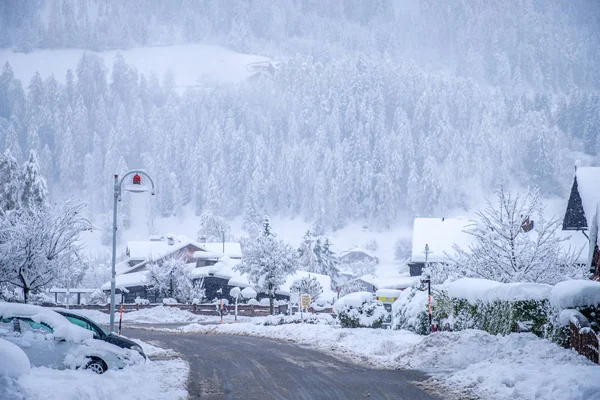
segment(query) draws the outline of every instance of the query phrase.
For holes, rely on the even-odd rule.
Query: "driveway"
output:
[[[267,339],[239,336],[190,333],[185,334],[135,329],[127,331],[128,337],[137,338],[179,352],[189,362],[190,370],[188,389],[191,399],[291,399],[395,399],[432,400],[436,399],[410,383],[424,379],[424,375],[415,371],[389,370],[377,370],[349,363],[323,353],[295,345]]]

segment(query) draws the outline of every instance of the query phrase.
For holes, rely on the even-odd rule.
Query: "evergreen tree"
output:
[[[21,202],[21,182],[18,164],[16,159],[11,154],[10,149],[6,149],[2,156],[0,158],[0,214],[3,214],[8,211],[20,208]]]
[[[24,164],[22,181],[23,183],[23,189],[21,197],[21,203],[23,207],[28,209],[35,208],[45,208],[49,206],[48,198],[49,194],[45,178],[41,174],[37,156],[34,150],[31,150],[30,152],[28,161]]]

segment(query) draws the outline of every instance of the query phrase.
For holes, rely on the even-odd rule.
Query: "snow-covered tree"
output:
[[[9,149],[6,149],[4,153],[0,158],[0,215],[7,211],[16,209],[20,207],[21,199],[21,186],[22,182],[20,178],[20,174],[17,160],[12,155]]]
[[[336,280],[339,274],[339,266],[341,262],[334,252],[331,249],[331,243],[327,237],[321,237],[317,239],[315,246],[315,253],[317,257],[317,261],[319,268],[319,273],[330,276],[334,280]]]
[[[342,297],[348,294],[363,291],[365,290],[365,286],[363,282],[357,279],[353,279],[346,282],[341,285],[340,296],[341,297]]]
[[[308,231],[303,235],[302,241],[298,250],[298,266],[303,270],[310,272],[317,272],[318,265],[317,264],[317,257],[315,253],[315,239],[310,231]]]
[[[83,205],[71,202],[51,208],[34,208],[27,210],[16,211],[0,218],[0,282],[6,282],[23,290],[23,298],[26,303],[30,293],[40,289],[50,284],[61,275],[62,271],[72,270],[82,263],[80,254],[81,250],[81,233],[92,228],[89,221],[82,216]]]
[[[228,222],[222,217],[213,215],[211,212],[204,212],[200,217],[200,222],[197,236],[199,241],[203,236],[208,242],[219,242],[226,241],[231,239],[231,229]]]
[[[315,277],[312,277],[304,277],[300,279],[294,281],[290,289],[291,292],[294,293],[306,294],[310,296],[312,300],[316,300],[323,292],[323,287]]]
[[[292,274],[297,269],[297,260],[296,255],[291,246],[275,238],[272,233],[270,224],[267,217],[265,217],[263,233],[256,238],[248,241],[244,249],[243,257],[241,263],[234,267],[239,272],[247,275],[249,282],[253,285],[261,292],[265,293],[269,296],[270,304],[270,311],[273,315],[273,310],[275,293],[285,281],[288,275]]]
[[[564,251],[561,242],[566,240],[557,236],[562,222],[557,218],[545,219],[538,189],[534,189],[524,194],[516,194],[505,186],[500,186],[494,192],[495,198],[486,200],[487,207],[477,212],[478,221],[465,232],[473,236],[474,242],[466,249],[455,247],[456,254],[451,263],[458,274],[465,276],[482,278],[502,282],[522,282],[555,283],[566,278],[570,272],[575,272],[572,267],[578,255]]]
[[[189,303],[196,298],[201,298],[201,288],[192,281],[191,268],[180,258],[170,258],[160,263],[149,263],[148,268],[147,285],[158,293],[163,297],[174,298],[183,303]]]
[[[46,207],[48,206],[48,197],[49,195],[45,178],[41,175],[37,156],[34,150],[31,150],[30,152],[28,161],[24,164],[22,183],[23,181],[23,190],[21,196],[21,203],[23,208]]]

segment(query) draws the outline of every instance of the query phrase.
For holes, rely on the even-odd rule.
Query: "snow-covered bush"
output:
[[[420,334],[425,334],[429,333],[427,307],[427,292],[420,290],[415,287],[411,287],[404,290],[396,301],[392,306],[392,316],[393,314],[392,325],[393,329],[405,329]]]
[[[89,295],[87,303],[90,305],[96,305],[103,306],[109,303],[107,301],[107,297],[105,294],[101,289],[96,289]]]
[[[136,297],[134,301],[134,304],[139,305],[146,305],[150,304],[149,300],[147,299],[139,298],[141,297]]]
[[[365,245],[365,249],[369,250],[374,252],[378,250],[379,246],[375,238],[373,238]]]
[[[388,314],[384,307],[382,302],[373,299],[373,294],[368,292],[358,292],[347,295],[341,298],[335,303],[334,307],[338,320],[342,327],[353,328],[361,327],[374,328],[380,328]]]
[[[299,324],[303,323],[306,324],[333,325],[336,321],[331,315],[327,314],[319,314],[303,313],[302,315],[298,314],[289,316],[280,315],[274,316],[268,316],[262,321],[258,323],[266,326],[282,325],[287,324]]]
[[[177,300],[173,298],[163,298],[162,302],[165,306],[166,305],[178,304]]]

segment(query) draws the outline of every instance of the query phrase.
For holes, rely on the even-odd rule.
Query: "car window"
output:
[[[80,319],[76,317],[64,315],[70,322],[87,330],[91,330],[94,334],[95,339],[96,338],[100,337],[100,333],[96,330],[94,326],[90,325],[86,320]]]

